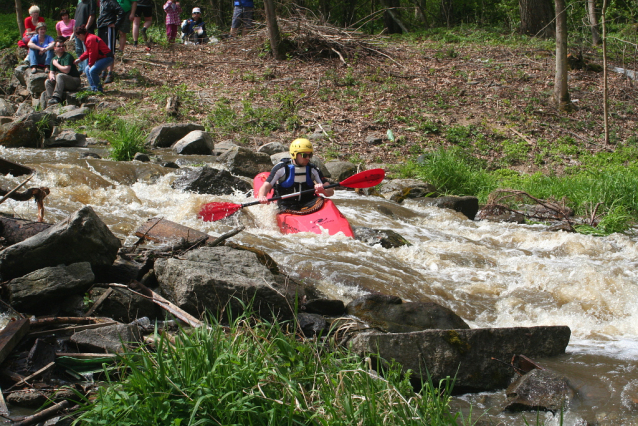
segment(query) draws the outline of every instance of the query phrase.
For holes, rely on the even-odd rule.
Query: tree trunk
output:
[[[410,0],[415,6],[416,15],[415,17],[420,19],[423,23],[424,24],[424,28],[429,28],[429,24],[425,13],[426,7],[426,0]]]
[[[567,82],[567,25],[565,0],[555,0],[556,14],[556,63],[554,89],[554,100],[558,109],[562,111],[567,111],[571,110],[571,104]]]
[[[601,40],[598,29],[598,23],[596,13],[596,0],[588,0],[588,14],[590,25],[592,36],[592,43],[597,46],[601,44]]]
[[[276,11],[275,7],[274,0],[264,0],[264,6],[266,17],[268,31],[271,48],[273,55],[277,60],[285,60],[285,54],[281,48],[281,38],[278,26],[277,19]]]
[[[441,15],[442,19],[446,24],[447,28],[450,28],[454,22],[453,9],[453,0],[441,0]]]
[[[604,129],[604,134],[605,144],[609,144],[609,134],[608,111],[608,96],[607,55],[606,32],[606,13],[608,5],[608,0],[603,0],[603,4],[601,16],[602,26],[602,39],[603,61],[603,85]]]
[[[387,10],[384,13],[384,23],[390,34],[395,34],[408,33],[408,29],[403,23],[400,18],[400,4],[399,0],[383,0],[383,3]]]
[[[521,34],[546,38],[550,38],[554,36],[554,28],[551,24],[554,17],[554,13],[551,0],[519,0],[519,7],[521,19],[521,26],[520,30]]]
[[[15,2],[16,16],[21,39],[25,31],[24,21],[23,16],[22,8],[22,4],[21,0],[15,0]]]

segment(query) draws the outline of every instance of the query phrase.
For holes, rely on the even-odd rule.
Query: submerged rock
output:
[[[432,184],[415,179],[395,179],[387,182],[383,182],[379,188],[379,191],[384,198],[400,203],[407,198],[413,198],[426,197],[436,193],[436,189]]]
[[[454,210],[463,214],[470,220],[474,220],[479,208],[478,198],[471,196],[460,197],[456,196],[447,196],[443,197],[433,198],[426,197],[413,199],[413,201],[425,206],[434,206]]]
[[[246,192],[252,190],[252,186],[244,180],[233,175],[227,170],[216,169],[205,166],[205,167],[181,169],[185,172],[171,184],[174,189],[190,191],[202,194],[223,195],[230,195],[237,191]]]
[[[524,375],[519,377],[507,388],[506,393],[508,399],[505,410],[512,411],[539,411],[537,410],[557,412],[565,408],[568,403],[574,396],[575,392],[569,385],[565,377],[557,373],[550,370],[534,369]]]
[[[353,227],[354,234],[356,239],[371,245],[379,244],[383,247],[387,249],[399,247],[407,245],[411,245],[406,239],[396,232],[388,229],[375,229],[364,227]]]

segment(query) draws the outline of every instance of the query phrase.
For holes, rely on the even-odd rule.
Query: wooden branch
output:
[[[29,332],[30,324],[28,319],[23,319],[9,322],[5,328],[0,333],[0,363],[2,363],[25,335]]]
[[[90,317],[101,304],[113,293],[113,289],[112,288],[108,288],[105,293],[101,295],[98,299],[85,314],[86,317]]]
[[[36,337],[43,336],[51,334],[62,334],[71,332],[74,333],[80,331],[91,329],[100,328],[108,326],[117,324],[116,320],[115,321],[100,323],[95,324],[83,325],[75,327],[69,327],[42,331],[30,333],[28,336],[31,337]]]
[[[10,391],[16,387],[21,385],[22,384],[28,384],[27,382],[35,377],[36,377],[45,372],[54,366],[55,366],[55,362],[51,362],[45,366],[32,374],[24,378],[7,389],[6,392]]]
[[[12,194],[13,194],[19,189],[31,180],[34,176],[35,175],[31,175],[25,180],[20,184],[7,193],[1,200],[0,198],[0,204],[7,200],[6,199],[10,198]]]
[[[5,416],[5,417],[9,415],[9,411],[7,407],[5,399],[1,389],[0,390],[0,416]]]
[[[111,358],[115,359],[119,355],[108,353],[64,353],[60,352],[55,354],[57,358],[58,357],[71,357],[79,359],[85,359],[106,358]]]
[[[39,412],[31,416],[26,417],[20,421],[14,424],[14,426],[29,426],[41,423],[53,417],[71,405],[70,402],[65,400],[46,409]]]
[[[207,246],[212,247],[214,247],[218,245],[227,239],[232,237],[237,234],[243,231],[246,228],[243,226],[240,227],[235,229],[224,234],[223,234],[217,238],[209,244],[207,244]]]
[[[55,325],[66,324],[78,324],[82,325],[87,324],[93,324],[99,322],[98,318],[76,317],[59,317],[55,316],[53,317],[48,317],[30,320],[31,327],[38,327]]]
[[[331,50],[337,54],[342,62],[347,68],[348,64],[344,59],[341,53],[335,49],[331,47]]]

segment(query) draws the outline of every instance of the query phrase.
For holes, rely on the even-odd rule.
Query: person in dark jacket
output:
[[[88,64],[85,71],[91,90],[94,91],[104,92],[100,80],[100,72],[106,69],[114,60],[114,55],[103,40],[93,34],[88,33],[85,26],[80,26],[75,32],[76,38],[80,40],[86,47],[86,49],[79,58],[74,61],[76,65],[84,60],[88,60]]]
[[[182,31],[182,40],[185,42],[192,42],[196,44],[204,43],[208,43],[208,37],[207,37],[205,24],[201,16],[201,8],[195,7],[192,11],[192,17],[182,23],[181,29]]]
[[[104,41],[112,52],[115,52],[118,28],[124,19],[124,11],[116,0],[102,0],[100,4],[100,13],[97,21],[98,33],[98,37]],[[104,79],[104,85],[113,82],[113,74],[114,62],[102,73],[101,78]]]

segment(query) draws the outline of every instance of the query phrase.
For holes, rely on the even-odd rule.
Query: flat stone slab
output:
[[[572,331],[566,326],[541,326],[532,327],[437,330],[427,330],[408,333],[389,333],[369,332],[358,334],[349,342],[352,350],[363,355],[378,355],[386,361],[394,360],[402,365],[404,371],[409,369],[413,371],[413,379],[427,380],[428,372],[436,385],[441,379],[456,377],[454,392],[480,392],[508,387],[515,370],[508,364],[514,355],[522,354],[532,359],[545,358],[564,354]]]

